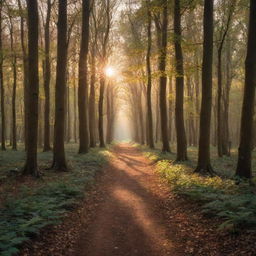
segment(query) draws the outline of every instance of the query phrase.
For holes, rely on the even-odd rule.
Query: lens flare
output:
[[[105,73],[107,77],[113,77],[115,75],[115,71],[113,67],[106,67],[105,69]]]

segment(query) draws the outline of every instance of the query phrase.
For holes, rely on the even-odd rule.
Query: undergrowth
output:
[[[175,155],[171,154],[164,154],[157,150],[150,150],[142,146],[142,149],[147,157],[156,163],[156,169],[169,183],[173,191],[178,194],[186,197],[200,204],[204,213],[210,216],[218,217],[223,220],[219,228],[221,230],[227,230],[233,232],[237,232],[243,229],[256,229],[256,201],[255,188],[251,187],[248,183],[244,182],[237,186],[234,179],[221,177],[220,176],[210,177],[202,176],[193,172],[195,166],[194,165],[193,161],[189,161],[181,163],[174,163]],[[226,167],[222,166],[223,170]]]
[[[4,256],[10,256],[19,252],[19,249],[22,244],[35,236],[39,234],[40,230],[46,226],[58,224],[68,211],[74,209],[85,195],[86,191],[94,181],[96,173],[101,169],[100,167],[106,163],[109,152],[107,151],[92,150],[89,154],[83,155],[71,154],[69,157],[72,168],[69,173],[61,175],[56,179],[50,182],[47,182],[47,177],[43,179],[36,188],[23,187],[18,197],[8,199],[0,210],[0,254]]]

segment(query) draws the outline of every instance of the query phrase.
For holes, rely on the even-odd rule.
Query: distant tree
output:
[[[106,136],[106,141],[109,145],[113,140],[114,124],[116,116],[116,112],[117,107],[115,94],[116,90],[116,87],[109,81],[106,92],[106,113],[107,117]]]
[[[14,19],[13,12],[13,8],[7,4],[6,3],[7,9],[8,21],[8,25],[10,36],[10,44],[11,56],[12,74],[13,72],[12,79],[13,83],[12,84],[12,128],[11,126],[12,134],[12,139],[11,143],[12,147],[12,150],[17,150],[17,129],[16,120],[17,114],[16,110],[17,90],[17,55],[15,47],[15,36],[13,17]]]
[[[3,55],[2,36],[3,30],[2,21],[3,3],[3,1],[0,1],[0,81],[1,99],[1,140],[1,148],[2,150],[6,150],[5,142],[6,138],[5,139],[6,132],[5,123],[6,125],[5,116],[5,90],[4,86],[3,69],[3,59],[4,61]]]
[[[39,176],[38,168],[37,163],[37,154],[38,120],[38,105],[39,85],[38,62],[38,27],[39,23],[38,10],[38,5],[37,0],[27,0],[28,30],[28,88],[27,96],[28,94],[27,124],[27,141],[26,162],[23,170],[23,174],[28,175]]]
[[[93,147],[92,148],[96,146],[96,91],[95,87],[96,81],[96,52],[97,46],[96,48],[98,37],[98,33],[96,17],[95,10],[96,6],[95,5],[95,1],[93,1],[92,5],[91,15],[92,19],[91,34],[91,41],[90,50],[91,56],[90,60],[91,70],[90,75],[91,73],[90,85],[89,106],[89,123],[90,143],[90,147]]]
[[[67,166],[65,154],[64,142],[65,120],[66,113],[65,109],[66,101],[66,84],[67,62],[67,0],[60,0],[58,6],[58,32],[57,55],[56,82],[55,97],[55,116],[54,137],[53,160],[52,168],[56,170],[63,171],[67,171]]]
[[[254,111],[255,97],[256,75],[256,47],[255,49],[256,41],[256,0],[250,0],[250,10],[249,25],[248,36],[247,51],[247,55],[245,63],[245,76],[244,93],[241,122],[240,141],[236,174],[241,177],[250,178],[252,177],[251,158],[251,153],[253,142],[253,121]]]
[[[105,147],[104,128],[104,98],[106,83],[105,75],[104,70],[106,66],[107,62],[107,55],[108,57],[107,49],[109,41],[109,37],[111,26],[112,16],[112,12],[111,8],[112,8],[110,0],[105,0],[101,2],[102,9],[102,13],[99,15],[104,15],[103,24],[99,24],[102,31],[102,26],[104,27],[104,31],[101,35],[100,40],[101,47],[100,58],[101,66],[100,64],[101,69],[100,74],[100,87],[99,98],[98,111],[99,115],[98,126],[99,135],[100,147]]]
[[[204,173],[208,173],[213,174],[213,171],[210,160],[210,131],[211,119],[212,97],[212,73],[213,51],[213,0],[204,0],[204,35],[203,52],[202,75],[202,98],[201,103],[200,124],[199,145],[198,160],[197,167],[195,172]]]
[[[223,72],[222,67],[223,69],[222,60],[222,56],[224,44],[228,34],[229,29],[230,29],[232,18],[234,11],[236,3],[236,1],[231,1],[230,5],[228,7],[228,15],[226,19],[226,23],[225,24],[221,24],[221,27],[219,33],[219,37],[217,40],[217,51],[218,55],[217,74],[218,81],[217,98],[217,136],[218,154],[220,158],[224,155],[229,155],[228,145],[229,141],[225,141],[225,137],[224,134],[225,130],[224,123],[225,125],[224,115],[224,111],[222,102],[223,98]]]
[[[79,118],[79,136],[80,140],[79,153],[87,153],[89,149],[89,140],[88,109],[88,62],[88,58],[89,36],[89,28],[90,6],[90,0],[83,0],[82,5],[82,22],[81,45],[80,52],[79,71],[79,75],[78,96]]]
[[[176,79],[176,93],[175,114],[176,124],[177,146],[177,161],[183,161],[187,160],[187,146],[185,129],[184,120],[184,112],[183,108],[184,100],[184,77],[183,56],[181,44],[181,36],[182,38],[181,29],[181,19],[180,0],[175,0],[174,13],[174,35],[175,57]]]

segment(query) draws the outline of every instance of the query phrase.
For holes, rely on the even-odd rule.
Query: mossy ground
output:
[[[64,173],[58,173],[52,170],[45,170],[45,168],[50,166],[52,159],[52,152],[39,153],[39,168],[42,175],[39,179],[21,176],[21,170],[24,163],[25,154],[24,151],[12,151],[10,150],[0,153],[1,163],[0,169],[1,181],[1,193],[0,224],[0,254],[6,256],[16,254],[23,242],[38,234],[42,228],[50,225],[57,224],[67,212],[73,209],[78,205],[80,200],[86,195],[86,191],[94,182],[96,175],[107,162],[110,152],[106,149],[93,149],[87,154],[81,155],[77,153],[77,145],[67,145],[67,155],[69,171]]]
[[[196,166],[197,154],[196,148],[192,147],[188,149],[189,161],[178,163],[175,162],[175,153],[162,153],[159,149],[151,150],[144,146],[134,145],[139,147],[149,159],[156,163],[156,169],[158,173],[168,181],[172,190],[176,193],[184,196],[200,204],[204,213],[211,216],[219,216],[223,221],[219,229],[227,229],[231,231],[238,231],[245,228],[248,229],[256,229],[256,197],[255,193],[256,189],[247,182],[249,181],[240,181],[239,185],[237,185],[237,180],[234,176],[237,156],[235,150],[232,151],[232,156],[228,157],[218,158],[214,147],[212,150],[212,165],[217,175],[214,177],[202,176],[193,172]],[[256,155],[254,151],[253,164],[255,167]]]

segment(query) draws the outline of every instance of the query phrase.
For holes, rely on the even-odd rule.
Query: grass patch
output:
[[[41,179],[35,181],[37,186],[21,186],[19,189],[19,196],[10,196],[5,201],[0,211],[0,254],[4,256],[10,256],[18,253],[21,244],[39,234],[41,229],[49,225],[54,225],[60,223],[65,214],[79,205],[81,199],[86,195],[86,191],[93,183],[95,179],[95,175],[108,160],[110,153],[106,150],[93,149],[88,154],[82,155],[78,155],[74,147],[69,147],[67,151],[69,162],[71,168],[70,172],[60,174],[53,171],[46,171]],[[40,153],[39,157],[40,161],[40,165],[47,165],[52,156],[51,153]],[[22,153],[19,152],[16,163],[22,159]]]
[[[256,201],[255,188],[251,187],[248,183],[242,182],[239,186],[235,184],[235,180],[231,176],[226,174],[231,172],[230,170],[226,170],[227,162],[233,162],[232,159],[222,159],[222,165],[220,161],[215,161],[215,170],[222,175],[221,176],[211,177],[207,177],[199,175],[193,172],[195,165],[192,155],[192,160],[182,163],[174,163],[175,155],[173,154],[164,154],[157,150],[150,150],[144,147],[141,147],[146,157],[156,162],[156,168],[160,175],[166,179],[175,193],[182,195],[200,204],[204,213],[211,216],[220,217],[223,221],[219,228],[221,230],[225,229],[234,232],[236,232],[242,229],[256,229]],[[216,166],[219,166],[218,170]],[[234,166],[229,163],[229,165]]]

